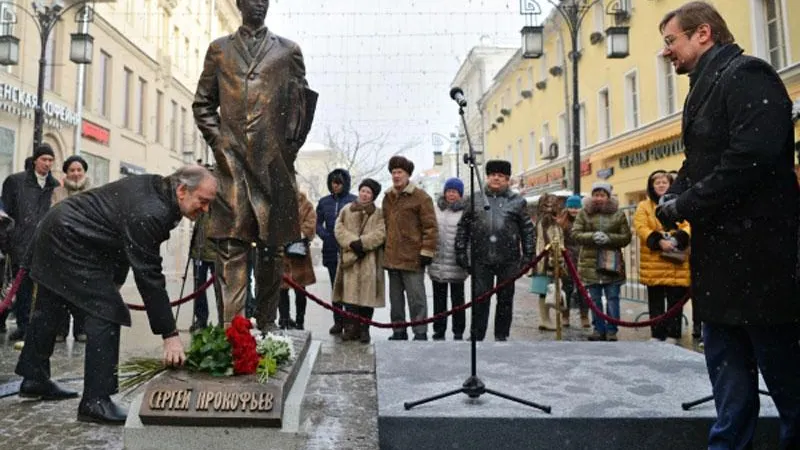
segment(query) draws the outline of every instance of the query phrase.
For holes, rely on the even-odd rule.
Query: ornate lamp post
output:
[[[604,5],[604,0],[547,0],[562,17],[570,33],[571,43],[570,57],[572,64],[572,137],[573,191],[576,195],[580,195],[580,113],[578,65],[581,56],[578,46],[582,21],[588,12],[596,5]],[[606,30],[608,58],[626,58],[629,53],[629,42],[628,27],[622,25],[629,20],[629,9],[625,6],[626,0],[609,1],[605,8],[606,14],[614,16],[615,26],[610,27]],[[525,17],[526,25],[522,28],[523,58],[539,58],[543,55],[544,35],[544,28],[540,26],[533,26],[534,18],[542,13],[538,0],[520,0],[520,14]]]
[[[47,63],[47,43],[56,24],[67,12],[77,9],[75,16],[75,22],[79,25],[77,33],[71,33],[70,60],[77,64],[90,64],[92,60],[93,46],[93,37],[88,34],[88,25],[93,19],[93,9],[94,1],[84,0],[78,1],[67,6],[60,0],[54,0],[50,5],[43,5],[41,1],[33,1],[31,11],[15,3],[7,1],[0,1],[0,65],[16,65],[19,61],[19,38],[13,35],[13,26],[17,21],[16,10],[20,10],[32,18],[36,24],[40,39],[40,51],[37,93],[34,121],[34,148],[42,142],[44,115],[43,105],[44,101],[44,93],[45,71]]]

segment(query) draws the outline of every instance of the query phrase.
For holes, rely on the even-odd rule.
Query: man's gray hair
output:
[[[191,164],[182,167],[168,177],[175,182],[176,185],[186,185],[190,192],[194,191],[205,179],[210,177],[215,179],[214,175],[209,170],[202,166],[195,164]]]

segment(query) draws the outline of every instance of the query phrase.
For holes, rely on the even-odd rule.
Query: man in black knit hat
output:
[[[2,183],[2,200],[6,213],[16,222],[12,232],[7,253],[11,259],[12,269],[15,277],[21,265],[33,238],[34,230],[50,207],[53,190],[59,185],[58,181],[51,175],[50,171],[55,159],[52,147],[44,142],[33,151],[31,167],[10,176]],[[17,293],[14,305],[17,328],[8,338],[13,341],[24,340],[28,323],[33,291],[33,283],[28,275],[25,275]],[[1,321],[5,322],[5,317],[0,317]]]

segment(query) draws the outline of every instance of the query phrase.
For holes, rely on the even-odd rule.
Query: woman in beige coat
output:
[[[358,200],[345,206],[339,214],[334,228],[336,240],[341,248],[337,272],[334,284],[333,301],[343,303],[348,311],[371,319],[375,308],[385,307],[385,288],[383,264],[383,247],[386,236],[385,226],[382,211],[374,205],[375,198],[381,191],[381,185],[374,180],[367,178],[360,182]],[[345,320],[344,330],[341,340],[359,340],[363,343],[370,343],[369,325],[360,324],[354,320]]]
[[[62,170],[65,176],[62,185],[54,189],[51,199],[51,205],[54,205],[71,196],[88,190],[91,186],[91,180],[86,174],[88,168],[88,164],[85,159],[77,155],[73,155],[66,159],[62,167]],[[83,320],[77,309],[69,311],[72,313],[66,315],[64,320],[59,326],[59,330],[56,336],[56,342],[64,342],[69,331],[70,316],[72,316],[73,322],[73,336],[76,342],[86,342],[87,337],[84,331]]]

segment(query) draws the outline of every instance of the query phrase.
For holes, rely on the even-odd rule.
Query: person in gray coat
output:
[[[457,178],[450,178],[444,184],[443,195],[437,199],[436,217],[438,225],[438,238],[436,255],[428,269],[428,274],[431,279],[433,288],[433,313],[438,314],[444,312],[447,308],[447,294],[449,285],[452,307],[464,305],[464,281],[468,274],[456,261],[455,240],[458,227],[458,223],[463,215],[465,204],[462,198],[464,187],[463,182]],[[453,330],[454,340],[462,340],[465,327],[465,311],[459,311],[453,315]],[[437,319],[433,324],[433,340],[444,340],[447,327],[447,318]]]

